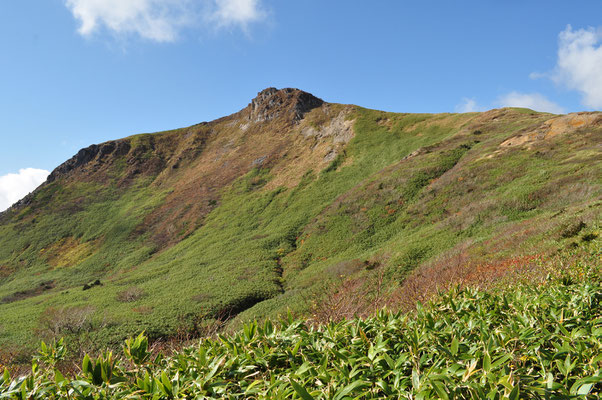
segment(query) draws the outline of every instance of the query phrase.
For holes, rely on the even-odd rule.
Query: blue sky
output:
[[[45,174],[85,146],[138,133],[151,132],[186,126],[226,115],[241,109],[264,87],[297,87],[330,101],[400,112],[448,112],[482,110],[504,106],[525,106],[543,111],[562,112],[602,109],[602,43],[601,1],[508,0],[500,1],[427,1],[140,0],[19,0],[0,3],[0,211],[44,179]]]

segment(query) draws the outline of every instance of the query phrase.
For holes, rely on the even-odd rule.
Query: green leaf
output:
[[[395,369],[395,362],[388,354],[384,353],[383,356],[384,359],[390,369]]]
[[[55,369],[54,371],[55,377],[55,381],[57,384],[62,382],[66,380],[62,374],[58,369]]]
[[[299,376],[303,376],[305,373],[306,372],[312,368],[311,364],[307,362],[305,362],[295,371],[295,375]]]
[[[215,375],[222,364],[226,357],[227,356],[222,357],[222,358],[214,360],[214,362],[208,367],[211,368],[209,373],[205,375],[204,379],[207,383]]]
[[[161,384],[163,385],[165,393],[169,396],[172,396],[173,394],[172,388],[172,384],[170,380],[165,371],[164,370],[161,374]]]
[[[302,342],[301,338],[295,345],[291,352],[292,355],[295,356],[297,355],[297,353],[299,350],[302,343]]]
[[[381,379],[376,384],[377,386],[381,388],[386,395],[390,395],[392,394],[390,386],[387,383],[387,382]]]
[[[304,387],[298,384],[298,383],[291,379],[290,381],[292,386],[295,391],[302,399],[307,400],[315,400],[313,396],[310,395]]]
[[[449,398],[448,394],[445,389],[443,385],[440,382],[434,381],[432,383],[433,388],[434,388],[438,395],[441,399],[448,400]]]
[[[459,343],[458,339],[454,337],[451,344],[451,354],[454,356],[456,356],[458,352],[459,347]]]
[[[373,361],[377,353],[377,351],[375,347],[374,347],[372,343],[371,342],[369,349],[368,348],[368,353],[367,355],[369,360],[372,361]]]
[[[414,390],[418,390],[420,387],[420,376],[418,372],[414,369],[412,371],[412,385],[414,389]]]
[[[259,389],[255,389],[255,387],[260,385],[264,382],[261,380],[254,380],[245,390],[245,394],[250,394],[255,393],[259,391]]]
[[[91,362],[90,358],[87,353],[85,355],[82,362],[82,371],[84,375],[88,375],[89,371],[90,373]]]
[[[341,399],[355,390],[363,387],[367,387],[371,386],[366,382],[362,381],[356,381],[348,385],[339,391],[337,391],[335,395],[333,400],[341,400]]]
[[[101,364],[101,360],[98,360],[94,366],[93,373],[92,371],[93,383],[96,384],[101,384],[103,381],[102,377]]]
[[[585,395],[589,393],[594,385],[598,383],[602,383],[602,376],[590,376],[588,377],[582,378],[576,381],[572,386],[570,390],[570,394],[575,395]]]
[[[580,386],[576,394],[579,395],[585,395],[589,394],[589,393],[594,385],[595,385],[594,383],[590,383],[588,384],[584,384]]]
[[[483,369],[485,372],[489,372],[491,368],[491,358],[488,352],[485,352],[483,359]]]
[[[519,384],[515,385],[509,396],[509,399],[512,400],[518,400],[520,395]]]
[[[511,359],[512,359],[513,356],[510,354],[506,354],[503,356],[499,357],[496,361],[491,364],[491,368],[489,368],[494,370],[498,368],[503,364],[504,364]]]

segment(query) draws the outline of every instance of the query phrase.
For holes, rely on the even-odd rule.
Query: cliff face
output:
[[[129,153],[131,147],[129,143],[125,141],[112,141],[97,145],[92,145],[86,148],[82,149],[70,159],[53,170],[47,179],[47,183],[50,183],[61,177],[67,176],[74,169],[82,167],[91,162],[94,161],[98,164],[102,163],[105,158],[112,155],[116,157],[122,156]]]
[[[328,282],[340,282],[341,277],[366,279],[382,270],[390,288],[402,283],[411,272],[423,268],[450,272],[449,260],[458,255],[469,265],[526,254],[551,252],[599,218],[601,113],[585,113],[557,116],[520,109],[503,109],[471,114],[396,114],[325,102],[303,90],[269,88],[259,93],[243,110],[221,119],[171,131],[133,136],[87,147],[55,169],[42,186],[0,215],[0,316],[4,322],[0,331],[0,345],[31,341],[31,332],[44,332],[47,318],[62,318],[57,310],[84,315],[99,343],[110,343],[144,329],[153,337],[171,335],[218,317],[245,318],[279,314],[288,308],[305,313],[307,298],[316,298]],[[55,329],[69,336],[71,327],[60,326]]]
[[[293,122],[299,122],[307,112],[324,104],[323,100],[315,97],[311,94],[295,89],[288,88],[279,90],[273,87],[261,91],[256,98],[254,98],[249,106],[249,120],[256,122],[263,122],[275,119],[280,118]]]

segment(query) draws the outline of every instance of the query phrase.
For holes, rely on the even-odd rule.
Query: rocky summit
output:
[[[261,91],[252,101],[250,105],[250,113],[249,120],[256,122],[262,122],[271,120],[281,116],[293,122],[297,122],[303,118],[304,114],[313,109],[321,106],[325,102],[311,94],[297,89],[288,88],[279,90],[272,87]]]

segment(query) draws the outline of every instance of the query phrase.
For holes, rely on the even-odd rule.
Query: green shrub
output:
[[[126,341],[124,349],[128,362],[119,361],[109,352],[94,359],[85,355],[80,374],[68,379],[57,368],[39,368],[35,361],[30,376],[12,379],[7,370],[0,378],[0,397],[8,399],[54,398],[59,399],[111,399],[124,398],[157,399],[187,398],[326,399],[418,398],[427,399],[597,399],[602,393],[601,349],[602,343],[602,290],[599,269],[585,270],[580,280],[566,279],[550,281],[542,286],[520,286],[511,291],[498,293],[467,289],[450,291],[435,302],[419,307],[413,316],[384,311],[364,320],[357,319],[311,327],[289,316],[276,325],[269,321],[248,324],[236,333],[202,341],[197,345],[185,348],[166,358],[159,355],[152,361],[144,335]],[[58,348],[42,345],[42,357],[51,366],[63,356]]]

